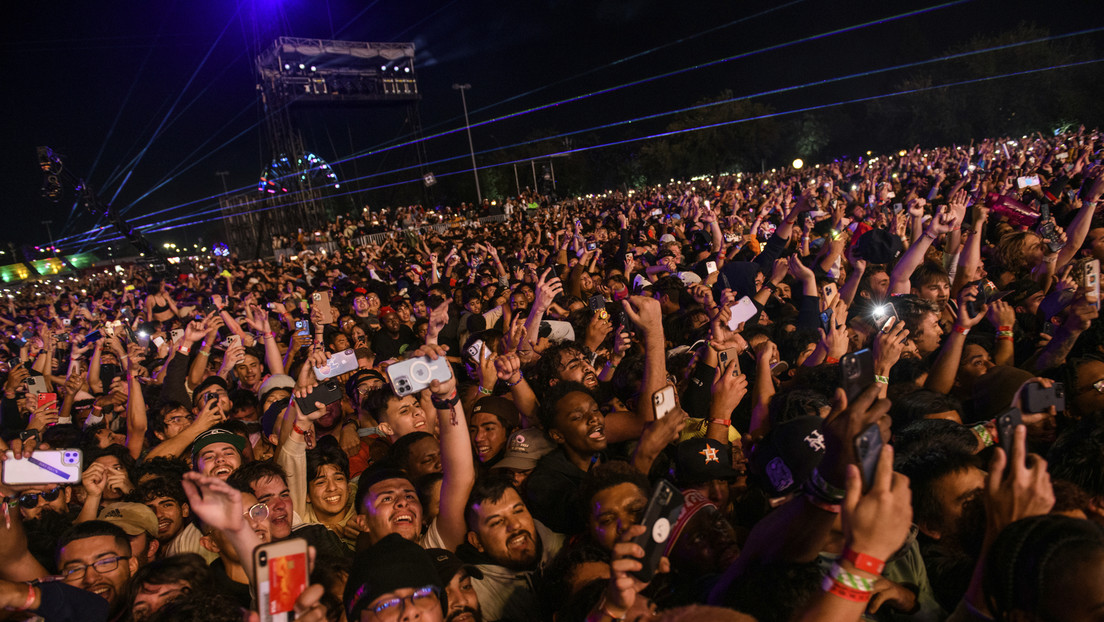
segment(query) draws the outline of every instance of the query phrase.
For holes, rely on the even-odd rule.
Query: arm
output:
[[[241,493],[221,480],[194,472],[189,472],[184,475],[182,483],[191,510],[207,525],[222,532],[228,539],[242,561],[242,566],[251,584],[256,583],[251,561],[254,548],[260,544],[259,538],[243,516],[244,510],[241,498]]]
[[[434,381],[430,387],[437,416],[440,436],[443,480],[440,495],[440,512],[437,519],[438,532],[449,550],[454,550],[466,540],[467,528],[464,513],[466,503],[475,481],[475,469],[470,437],[463,408],[459,401],[449,406],[446,402],[458,398],[455,376],[444,382]],[[445,355],[444,348],[428,345],[415,352],[415,356],[426,356],[434,360]]]
[[[929,247],[939,236],[952,230],[957,223],[953,215],[948,209],[944,208],[933,217],[923,235],[912,244],[892,271],[889,295],[910,293],[911,287],[910,279],[913,272],[923,261]]]
[[[966,334],[984,318],[989,305],[982,306],[977,316],[969,317],[967,307],[968,303],[977,299],[978,287],[974,285],[963,289],[959,296],[958,303],[958,316],[938,356],[934,362],[924,385],[926,389],[942,393],[950,393],[953,388],[955,378],[958,372],[961,356],[965,343]]]
[[[630,318],[643,334],[643,343],[645,351],[645,365],[641,385],[640,396],[636,418],[642,423],[653,419],[650,397],[666,384],[666,354],[661,311],[659,303],[656,299],[639,296],[632,296],[622,301],[625,316]],[[639,435],[638,431],[631,436]]]
[[[132,344],[130,355],[126,357],[127,365],[128,398],[127,405],[127,426],[126,445],[132,458],[136,460],[140,457],[145,439],[145,435],[147,428],[147,409],[142,390],[136,371],[140,357],[140,347]]]

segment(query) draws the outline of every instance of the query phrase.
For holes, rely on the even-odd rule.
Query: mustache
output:
[[[469,614],[478,622],[482,622],[482,618],[479,611],[476,610],[469,607],[463,607],[448,614],[445,622],[452,622],[457,618],[465,614]]]

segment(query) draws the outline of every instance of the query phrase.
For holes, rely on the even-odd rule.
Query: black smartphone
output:
[[[1012,449],[1014,442],[1014,432],[1017,426],[1022,424],[1022,414],[1019,408],[1013,406],[997,417],[997,430],[1000,443],[1005,452],[1006,456],[1010,458]]]
[[[106,390],[114,378],[120,375],[122,369],[118,365],[107,363],[109,364],[101,364],[100,369],[100,378],[105,390]]]
[[[643,582],[649,582],[654,578],[660,559],[663,555],[675,525],[683,509],[684,498],[681,492],[667,480],[661,479],[655,486],[641,523],[646,529],[645,533],[634,539],[634,543],[643,548],[645,553],[641,560],[642,570],[632,573]]]
[[[824,330],[826,334],[830,331],[831,325],[831,319],[833,315],[833,309],[829,308],[820,314],[820,321],[822,329]]]
[[[840,360],[840,385],[845,391],[849,403],[855,399],[869,386],[874,383],[874,360],[872,351],[868,348],[857,352],[845,354]]]
[[[598,294],[591,297],[588,301],[588,305],[592,311],[602,311],[606,310],[606,301],[603,295]]]
[[[1052,387],[1046,388],[1036,381],[1025,386],[1021,395],[1022,399],[1023,411],[1030,413],[1047,413],[1050,406],[1054,406],[1057,412],[1063,412],[1065,408],[1065,399],[1064,384],[1055,382]]]
[[[855,452],[862,476],[864,490],[868,490],[873,485],[879,459],[884,444],[880,428],[877,424],[872,424],[854,439]]]
[[[343,390],[336,381],[332,380],[318,384],[309,395],[303,398],[295,398],[297,404],[301,413],[310,413],[315,411],[315,402],[320,402],[327,405],[339,401],[343,394]]]

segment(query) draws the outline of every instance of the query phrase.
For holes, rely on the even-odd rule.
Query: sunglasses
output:
[[[47,502],[52,502],[58,499],[61,493],[62,488],[60,486],[50,491],[35,493],[25,493],[18,498],[20,506],[26,509],[32,509],[38,506],[40,497]]]

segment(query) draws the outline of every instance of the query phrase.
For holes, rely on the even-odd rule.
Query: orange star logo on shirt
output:
[[[708,446],[698,454],[705,456],[705,463],[707,464],[711,462],[719,462],[718,451],[715,447]]]

